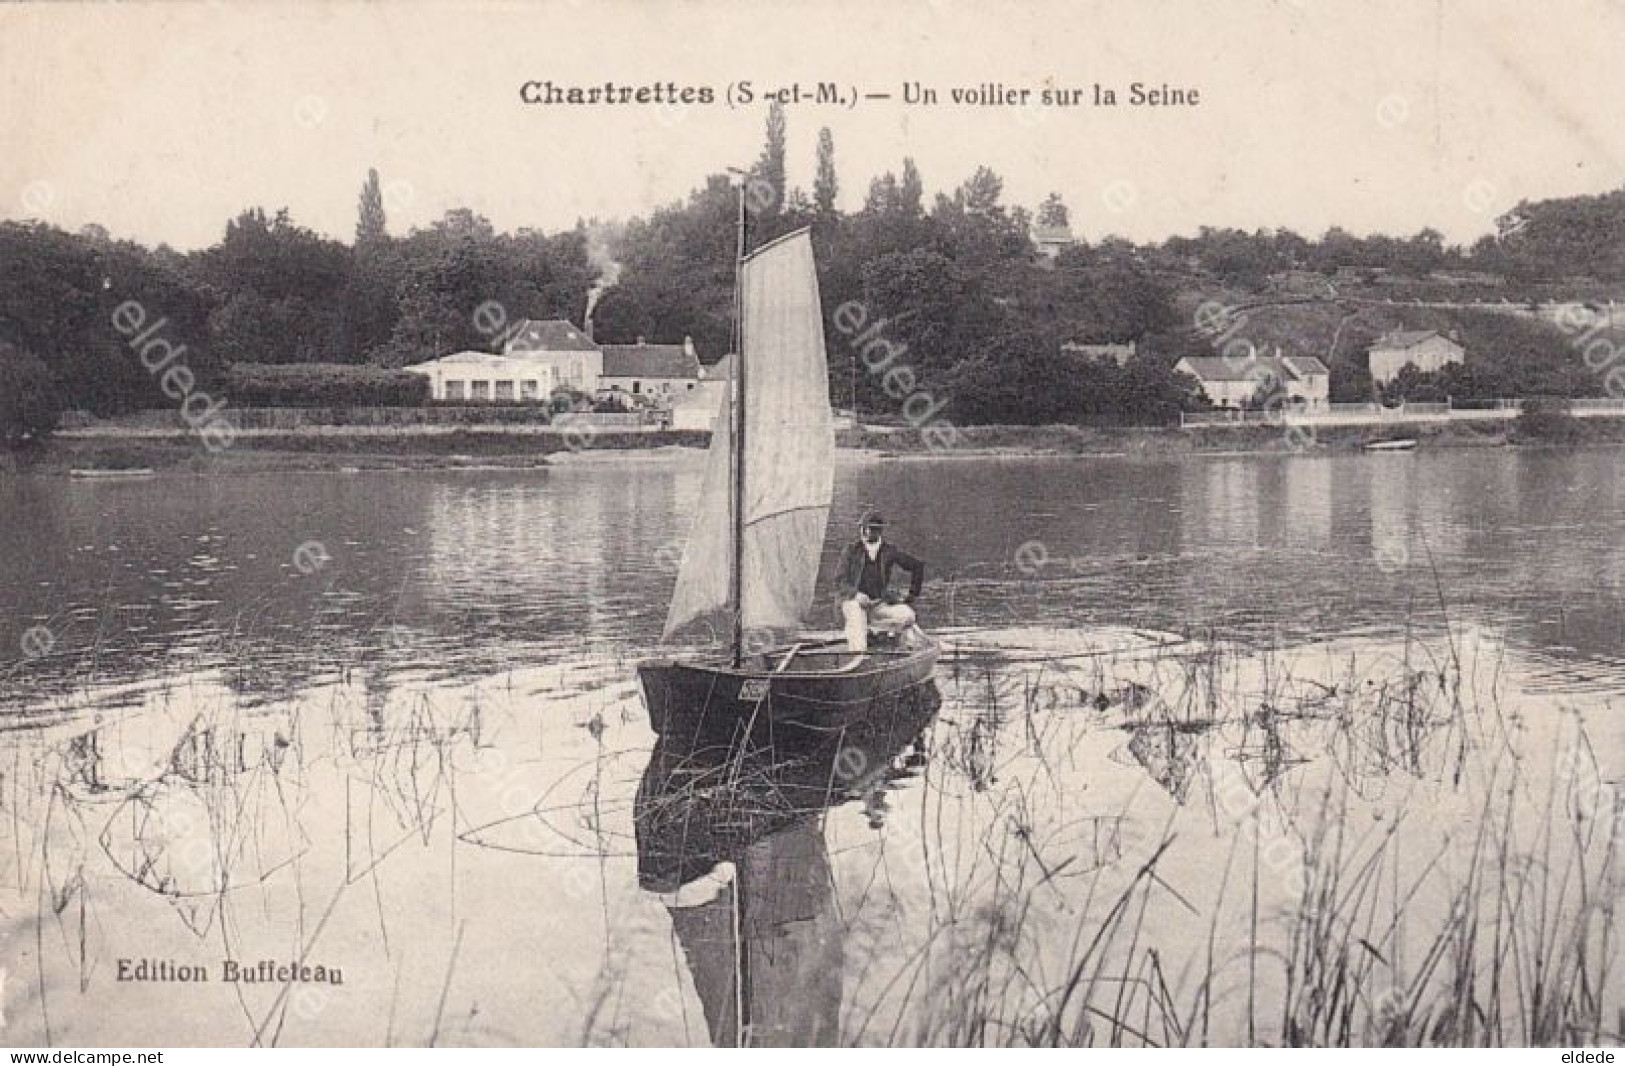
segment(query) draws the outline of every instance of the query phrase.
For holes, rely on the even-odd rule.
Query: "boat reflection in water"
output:
[[[830,731],[776,727],[770,738],[748,733],[728,744],[663,735],[652,753],[637,794],[635,820],[640,886],[663,897],[702,1004],[712,1043],[718,1046],[823,1046],[837,1043],[842,992],[843,926],[835,905],[832,870],[824,833],[824,814],[830,807],[861,798],[868,804],[872,825],[878,825],[885,786],[924,762],[923,734],[941,703],[934,681],[912,689],[892,713]]]

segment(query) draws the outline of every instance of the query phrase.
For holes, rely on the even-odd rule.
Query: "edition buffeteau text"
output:
[[[320,964],[266,960],[246,962],[230,959],[222,960],[214,970],[204,965],[163,959],[137,959],[119,958],[117,962],[117,981],[164,983],[211,983],[215,981],[250,984],[257,983],[276,984],[303,983],[343,985],[343,969]]]

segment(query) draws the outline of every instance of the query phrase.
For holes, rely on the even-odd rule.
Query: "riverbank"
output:
[[[1072,455],[1141,457],[1191,455],[1330,453],[1358,451],[1370,445],[1399,440],[1414,440],[1418,448],[1445,448],[1611,444],[1625,443],[1625,418],[1567,419],[1556,426],[1541,426],[1544,435],[1535,435],[1517,423],[1414,422],[1401,425],[1358,425],[1307,428],[1258,425],[1220,425],[1195,428],[1165,427],[1088,427],[1065,425],[1033,426],[968,426],[955,428],[958,445],[952,449],[932,448],[912,429],[859,428],[841,433],[840,446],[867,450],[889,458],[915,457]]]
[[[338,470],[530,469],[568,462],[671,458],[706,446],[710,435],[700,431],[600,432],[582,436],[460,429],[455,431],[361,436],[293,432],[240,437],[231,448],[210,452],[189,434],[60,435],[39,448],[0,455],[0,474],[66,475],[75,470],[145,470],[200,474]],[[1625,419],[1568,419],[1557,436],[1534,436],[1515,423],[1476,426],[1459,424],[1323,427],[1309,434],[1270,426],[1159,427],[1001,426],[958,427],[956,448],[933,448],[912,428],[867,426],[837,431],[838,455],[847,460],[937,458],[1074,456],[1083,457],[1206,457],[1247,454],[1333,453],[1358,451],[1371,444],[1403,438],[1415,441],[1418,449],[1530,446],[1564,447],[1625,444]]]
[[[528,469],[543,467],[574,451],[646,456],[676,449],[700,449],[708,443],[709,433],[690,431],[665,431],[653,433],[598,432],[585,439],[560,434],[459,430],[449,432],[343,435],[294,432],[239,437],[230,448],[210,451],[193,434],[59,435],[40,447],[0,455],[0,472],[64,476],[75,470],[123,471],[144,470],[200,474],[318,471],[409,470],[509,468]]]

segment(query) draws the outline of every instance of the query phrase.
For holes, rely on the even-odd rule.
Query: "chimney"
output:
[[[582,332],[588,341],[594,341],[594,323],[590,309],[584,319],[584,324]]]
[[[644,346],[646,342],[644,335],[637,335],[636,342],[637,346]]]
[[[683,348],[686,355],[693,357],[697,357],[697,353],[691,335],[684,335]]]

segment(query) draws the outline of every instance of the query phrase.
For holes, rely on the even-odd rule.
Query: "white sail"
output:
[[[746,377],[744,455],[745,469],[741,613],[745,633],[759,637],[799,627],[810,607],[832,492],[833,432],[820,300],[810,237],[804,229],[768,244],[746,259],[741,269],[742,353]],[[699,509],[686,547],[665,630],[666,638],[704,626],[716,640],[732,633],[728,610],[732,544],[730,507],[732,434],[726,399],[716,421]]]

